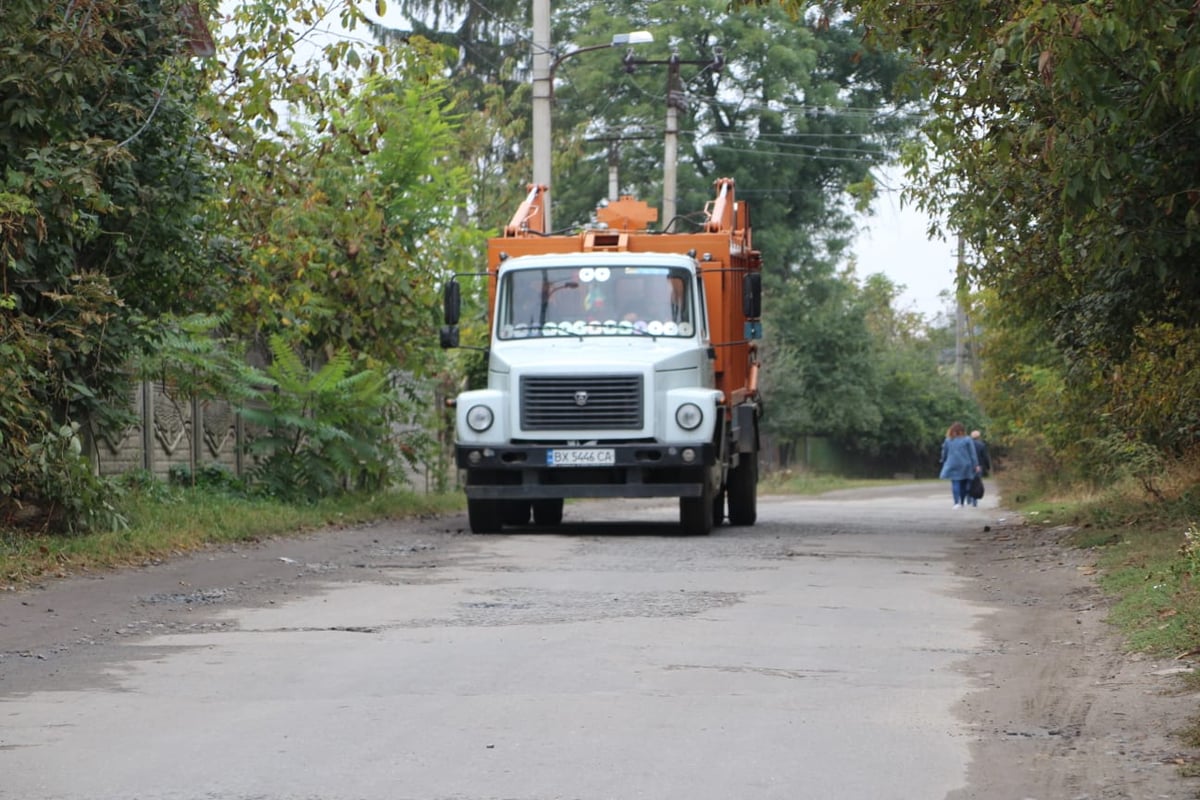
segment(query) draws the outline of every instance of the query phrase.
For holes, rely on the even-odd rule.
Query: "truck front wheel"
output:
[[[467,502],[469,527],[474,534],[499,533],[502,525],[500,516],[501,508],[500,501],[488,499],[476,499],[468,498]]]
[[[743,454],[738,466],[730,471],[728,479],[728,516],[731,525],[750,526],[756,522],[757,514],[757,484],[758,478],[757,453]]]

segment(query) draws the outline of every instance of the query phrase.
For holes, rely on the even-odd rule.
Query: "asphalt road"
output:
[[[99,579],[73,579],[0,600],[0,798],[19,800],[129,799],[322,800],[751,800],[941,798],[966,786],[974,732],[955,710],[971,687],[961,665],[984,645],[979,625],[994,609],[969,599],[952,563],[964,535],[1004,516],[987,497],[981,509],[953,510],[944,482],[810,498],[762,498],[754,528],[719,527],[709,538],[675,535],[675,505],[640,501],[570,503],[561,529],[472,537],[461,518],[384,525],[206,553]]]

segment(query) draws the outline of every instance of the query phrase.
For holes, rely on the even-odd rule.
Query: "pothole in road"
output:
[[[230,589],[205,589],[191,592],[169,593],[162,593],[139,598],[141,603],[151,605],[211,605],[237,600],[237,593]]]
[[[680,591],[672,592],[638,592],[626,593],[604,592],[559,591],[513,588],[484,592],[488,599],[461,604],[459,613],[451,619],[414,620],[405,627],[461,626],[472,627],[536,624],[553,624],[627,617],[646,617],[651,618],[691,616],[713,609],[732,606],[742,601],[741,593]]]

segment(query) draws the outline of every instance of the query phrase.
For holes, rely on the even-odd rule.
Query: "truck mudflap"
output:
[[[711,469],[717,462],[717,452],[713,444],[660,444],[656,443],[604,444],[591,445],[519,445],[488,447],[456,445],[456,463],[465,473],[465,491],[468,498],[483,499],[645,497],[698,497],[702,495]]]

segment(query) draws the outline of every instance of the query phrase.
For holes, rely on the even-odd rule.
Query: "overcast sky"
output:
[[[860,218],[860,235],[854,246],[858,261],[857,272],[860,278],[877,273],[885,273],[894,283],[906,287],[899,300],[900,308],[915,310],[930,318],[947,309],[946,302],[938,297],[944,291],[953,292],[957,246],[954,241],[928,240],[925,233],[930,220],[924,215],[910,206],[902,208],[898,178],[892,185],[898,188],[881,191],[873,206],[874,215]]]

